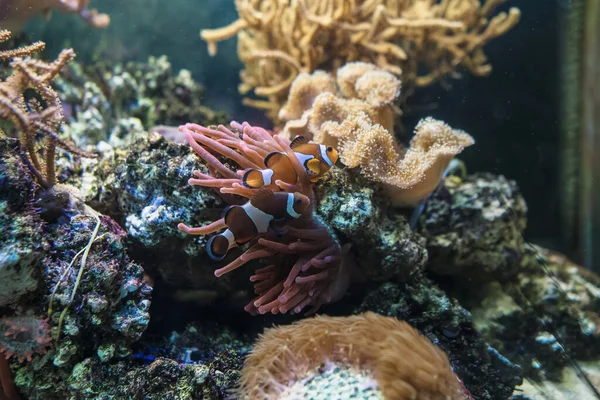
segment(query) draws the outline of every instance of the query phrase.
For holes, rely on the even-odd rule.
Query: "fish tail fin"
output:
[[[214,236],[210,237],[207,243],[206,249],[209,256],[212,260],[217,261],[224,259],[229,249],[229,241],[223,234],[219,234]]]
[[[245,173],[242,179],[243,185],[249,188],[259,188],[265,185],[263,174],[262,170],[252,169],[248,169]]]

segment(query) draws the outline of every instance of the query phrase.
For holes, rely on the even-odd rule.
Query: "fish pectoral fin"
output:
[[[212,260],[218,261],[222,260],[226,255],[229,249],[229,243],[226,237],[222,234],[218,234],[209,238],[206,248],[207,253]]]
[[[306,166],[309,173],[316,175],[320,174],[320,164],[321,164],[319,160],[315,158],[314,158],[312,159],[311,159],[306,162]]]

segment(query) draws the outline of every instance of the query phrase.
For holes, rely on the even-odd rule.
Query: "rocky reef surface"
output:
[[[187,185],[193,170],[205,168],[176,131],[155,125],[173,125],[192,120],[207,124],[224,122],[222,114],[208,110],[201,104],[202,90],[184,71],[174,75],[166,58],[153,58],[148,63],[84,68],[75,64],[56,86],[68,110],[64,134],[101,153],[97,161],[81,161],[61,152],[57,159],[57,180],[73,186],[81,207],[69,210],[34,182],[17,139],[0,138],[0,325],[0,351],[28,344],[29,351],[9,361],[13,379],[22,396],[33,399],[95,398],[226,399],[239,380],[244,360],[264,326],[289,322],[302,316],[241,317],[243,305],[251,299],[250,267],[218,279],[214,275],[215,263],[205,254],[206,236],[188,236],[176,229],[179,222],[198,227],[216,220],[231,198],[220,196],[217,191]],[[349,316],[369,311],[407,321],[447,354],[452,368],[474,399],[536,398],[535,388],[561,392],[561,384],[573,379],[573,363],[580,361],[593,378],[600,348],[600,278],[555,253],[524,242],[527,206],[515,182],[498,175],[476,174],[461,178],[450,175],[430,197],[414,232],[407,222],[408,213],[391,207],[379,187],[349,168],[333,168],[315,187],[316,217],[340,243],[348,245],[353,267],[346,270],[351,282],[350,290],[338,303],[322,307],[318,312]],[[25,317],[39,322],[41,338],[6,335],[9,327],[23,321]],[[364,379],[350,376],[344,368],[322,370],[319,380],[326,386],[339,374],[364,386]],[[232,260],[241,253],[234,249],[224,262]],[[377,390],[365,392],[365,396],[377,396]],[[306,393],[315,393],[306,381]]]

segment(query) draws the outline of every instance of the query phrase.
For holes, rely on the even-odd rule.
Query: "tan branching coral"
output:
[[[64,13],[71,13],[78,14],[87,24],[96,28],[104,28],[110,24],[110,17],[106,14],[100,13],[95,9],[89,9],[90,0],[3,0],[0,4],[0,24],[5,29],[15,32],[20,32],[29,19],[38,14],[43,14],[49,17],[53,9],[59,10]]]
[[[300,73],[310,73],[317,69],[333,71],[350,61],[368,61],[400,77],[409,90],[416,86],[426,86],[445,76],[454,75],[462,68],[478,76],[488,75],[492,69],[483,51],[483,45],[513,28],[520,18],[520,11],[516,8],[493,15],[495,8],[506,0],[488,0],[483,4],[477,0],[234,0],[240,18],[228,26],[218,29],[201,31],[201,37],[207,42],[210,54],[216,54],[217,42],[238,35],[238,54],[245,66],[241,74],[240,93],[245,94],[251,91],[267,100],[245,99],[246,104],[265,110],[272,119],[276,119],[278,112],[287,96],[290,85]]]
[[[372,64],[356,62],[348,64],[337,70],[336,77],[319,70],[311,74],[300,74],[291,87],[289,99],[279,113],[280,118],[286,120],[301,115],[298,119],[288,121],[281,134],[290,138],[303,135],[317,142],[337,147],[340,153],[340,160],[350,168],[360,167],[362,173],[374,181],[381,182],[393,203],[400,206],[414,206],[429,195],[439,183],[450,161],[465,148],[474,143],[473,137],[464,132],[453,129],[444,123],[430,118],[423,119],[417,126],[409,149],[404,149],[395,139],[393,126],[394,118],[393,105],[400,92],[400,81],[393,75]],[[321,86],[327,90],[315,96]]]
[[[302,379],[327,362],[350,367],[365,371],[373,377],[386,399],[403,400],[454,400],[467,398],[462,384],[453,371],[446,355],[406,322],[370,312],[348,317],[336,317],[320,316],[300,321],[290,325],[269,329],[261,336],[244,364],[239,392],[241,399],[279,399],[289,386]]]
[[[43,187],[48,188],[56,184],[55,167],[55,156],[57,147],[61,148],[74,154],[86,157],[95,157],[60,138],[59,134],[64,117],[60,99],[58,95],[51,86],[51,82],[55,79],[65,65],[76,56],[72,49],[63,50],[56,61],[49,63],[27,57],[21,58],[44,49],[44,43],[38,42],[29,46],[17,49],[0,52],[0,59],[11,59],[10,65],[13,69],[12,74],[6,79],[0,83],[0,118],[10,120],[21,135],[21,144],[28,157],[27,161],[32,173]],[[10,31],[0,31],[0,42],[6,41],[10,36]],[[43,145],[39,146],[38,133],[43,139]]]

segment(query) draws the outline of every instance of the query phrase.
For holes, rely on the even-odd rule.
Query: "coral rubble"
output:
[[[427,264],[428,256],[424,238],[411,230],[405,217],[397,213],[391,212],[388,204],[380,189],[374,188],[367,178],[363,177],[355,169],[333,169],[314,189],[319,200],[316,211],[341,240],[352,245],[351,252],[355,255],[357,267],[361,275],[371,280],[380,281],[398,280],[405,281],[421,274]]]
[[[2,244],[0,251],[0,307],[10,306],[14,307],[22,296],[32,292],[39,286],[40,278],[39,263],[44,255],[42,236],[43,221],[31,201],[34,195],[36,187],[27,166],[19,156],[20,146],[16,139],[0,138],[0,203],[0,240]]]
[[[368,61],[401,77],[406,87],[424,86],[464,69],[478,76],[488,75],[492,69],[483,51],[484,44],[514,28],[520,17],[520,11],[514,7],[494,15],[495,8],[505,0],[487,0],[484,4],[477,0],[431,0],[389,1],[307,0],[289,1],[267,0],[235,0],[239,19],[227,26],[218,29],[201,31],[201,37],[207,42],[210,54],[216,54],[217,42],[238,35],[238,55],[246,67],[241,73],[240,93],[246,94],[251,91],[267,100],[245,99],[246,104],[266,110],[271,119],[275,119],[288,94],[289,89],[298,74],[319,69],[334,71],[345,63],[353,61]]]
[[[233,289],[230,281],[216,279],[212,262],[205,253],[206,238],[186,235],[177,229],[177,223],[182,221],[188,224],[206,224],[219,217],[220,211],[225,205],[215,191],[198,191],[187,183],[192,171],[202,166],[189,147],[170,142],[161,134],[153,133],[124,149],[117,149],[94,169],[94,177],[86,196],[89,203],[98,210],[113,217],[127,232],[130,249],[135,257],[163,288],[165,292],[170,293],[177,297],[193,292],[197,298],[202,292],[206,301],[222,296],[230,295]]]

